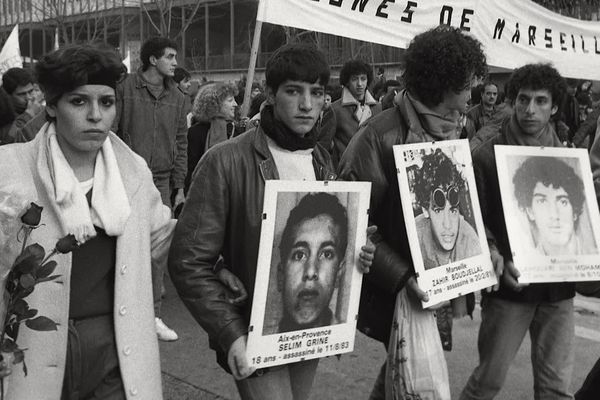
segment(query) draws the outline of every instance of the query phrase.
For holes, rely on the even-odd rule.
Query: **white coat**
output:
[[[131,212],[122,235],[117,238],[114,301],[114,315],[115,337],[124,388],[128,399],[161,400],[162,396],[159,350],[155,328],[151,276],[151,257],[165,259],[175,223],[170,216],[170,210],[162,203],[160,195],[153,182],[151,173],[143,159],[135,154],[112,132],[110,138],[131,208]],[[70,284],[71,254],[54,256],[58,264],[54,273],[62,276],[56,281],[39,283],[27,300],[31,308],[39,309],[38,315],[47,316],[59,324],[58,331],[40,332],[31,330],[22,323],[17,343],[24,351],[29,374],[25,377],[20,364],[13,366],[13,373],[4,380],[8,387],[8,400],[58,400],[61,395],[66,358]],[[46,134],[38,134],[32,142],[0,147],[0,191],[13,193],[44,207],[40,227],[34,230],[29,243],[40,243],[48,253],[53,249],[57,240],[65,235],[58,218],[58,208],[52,199],[54,194],[47,193],[42,182],[51,178],[47,165]],[[5,284],[3,279],[0,283],[0,291],[4,290]]]

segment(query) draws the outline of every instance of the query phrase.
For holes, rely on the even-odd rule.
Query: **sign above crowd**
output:
[[[458,27],[472,34],[482,42],[489,65],[512,69],[527,63],[550,62],[566,77],[600,80],[600,70],[596,67],[600,59],[600,24],[596,21],[584,21],[559,15],[531,1],[507,0],[500,2],[488,0],[407,1],[403,0],[261,0],[257,16],[259,21],[326,33],[406,49],[414,36],[432,27],[442,24]]]

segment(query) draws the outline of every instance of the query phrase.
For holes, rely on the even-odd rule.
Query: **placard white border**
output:
[[[497,284],[497,278],[492,265],[480,208],[472,165],[472,161],[467,139],[399,145],[393,146],[402,206],[412,258],[419,287],[429,295],[429,302],[423,302],[423,307],[427,308],[442,302]],[[405,161],[404,155],[406,151],[420,151],[426,149],[434,150],[438,148],[442,149],[452,147],[460,152],[465,164],[462,170],[463,177],[467,183],[481,251],[480,255],[457,261],[435,268],[425,270],[418,237],[412,203],[412,198],[407,171],[408,167],[415,163]]]
[[[508,176],[509,170],[507,157],[514,156],[534,156],[556,157],[562,159],[572,158],[577,160],[580,168],[577,172],[583,182],[585,197],[584,207],[589,218],[597,251],[600,251],[600,216],[587,149],[544,147],[495,145],[495,149],[498,176],[506,226],[514,264],[520,274],[518,281],[522,283],[531,283],[600,280],[600,254],[595,254],[560,256],[550,256],[521,251],[522,246],[519,239],[523,237],[522,226],[519,220],[520,211],[514,198],[512,176]]]
[[[266,180],[260,242],[255,286],[246,353],[248,362],[251,366],[262,368],[349,352],[353,351],[362,280],[362,275],[357,266],[360,249],[366,242],[371,182],[298,181]],[[298,331],[263,335],[263,331],[273,247],[277,201],[277,195],[282,192],[323,192],[334,193],[341,192],[358,194],[358,215],[356,215],[356,228],[353,260],[346,258],[347,270],[352,272],[347,319],[344,323]]]

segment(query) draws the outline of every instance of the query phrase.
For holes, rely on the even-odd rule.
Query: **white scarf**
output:
[[[364,104],[360,104],[362,103],[354,97],[348,88],[344,87],[342,94],[342,105],[344,106],[352,104],[356,106],[356,109],[354,113],[354,116],[360,125],[367,120],[372,116],[371,106],[377,104],[377,102],[372,96],[368,89],[365,92]]]
[[[48,167],[54,186],[49,188],[49,194],[54,193],[60,216],[61,221],[67,233],[72,233],[81,244],[96,235],[94,225],[104,229],[109,236],[118,236],[122,234],[131,210],[112,145],[110,139],[105,140],[95,160],[94,179],[91,204],[91,209],[76,177],[71,167],[65,157],[57,141],[54,123],[47,123],[40,131],[46,131]]]

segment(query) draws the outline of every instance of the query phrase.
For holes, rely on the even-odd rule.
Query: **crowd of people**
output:
[[[309,398],[319,361],[315,358],[262,370],[250,366],[245,351],[256,276],[265,180],[335,180],[371,182],[368,240],[361,248],[359,270],[364,273],[357,329],[388,346],[397,297],[402,290],[414,299],[428,301],[428,295],[417,285],[391,146],[465,138],[470,141],[478,194],[492,260],[500,284],[482,293],[482,318],[477,345],[479,360],[459,399],[493,399],[502,387],[511,364],[527,332],[530,336],[535,399],[572,399],[575,283],[519,284],[503,215],[494,146],[501,144],[550,147],[589,146],[594,176],[600,183],[600,138],[595,137],[597,117],[589,80],[582,82],[575,91],[551,64],[527,64],[515,70],[503,90],[488,77],[485,54],[478,40],[455,28],[440,26],[417,35],[408,47],[401,81],[385,78],[385,71],[360,60],[350,60],[341,67],[338,86],[329,86],[331,70],[322,51],[308,44],[289,44],[278,49],[266,64],[264,86],[253,82],[248,115],[239,115],[241,89],[231,82],[195,82],[190,73],[177,65],[177,43],[167,38],[151,38],[141,45],[139,70],[126,74],[118,56],[111,50],[89,45],[71,45],[45,55],[35,66],[35,73],[16,67],[3,73],[0,99],[0,191],[33,201],[47,209],[32,238],[45,246],[67,233],[75,235],[80,248],[57,259],[62,283],[31,294],[30,304],[59,323],[56,333],[44,333],[22,328],[19,345],[28,349],[28,376],[2,361],[0,371],[8,383],[8,399],[162,399],[158,340],[177,341],[177,333],[163,322],[160,309],[166,269],[183,303],[208,335],[220,367],[233,376],[242,400]],[[457,209],[456,187],[464,183],[453,162],[440,152],[427,156],[417,176],[428,183],[417,197],[427,244],[420,249],[432,267],[457,257],[463,242],[476,242],[476,234]],[[307,206],[314,213],[289,225],[289,240],[304,233],[309,254],[315,226],[326,225],[335,249],[326,253],[335,260],[316,268],[312,256],[290,256],[292,245],[281,244],[282,264],[281,281],[292,297],[298,294],[284,283],[336,280],[347,229],[346,217],[318,208],[327,200],[339,209],[338,200],[319,197]],[[316,317],[297,316],[292,303],[281,321],[281,331],[324,325],[333,317],[330,313]],[[438,314],[456,318],[473,313],[474,301],[461,298],[437,308]],[[579,400],[593,399],[599,392],[600,360],[575,398]],[[388,360],[382,365],[369,399],[392,399],[385,380]],[[448,242],[435,231],[448,220],[463,229]],[[449,171],[448,180],[431,185],[430,173],[438,164]],[[562,189],[561,183],[541,183],[551,189]]]

